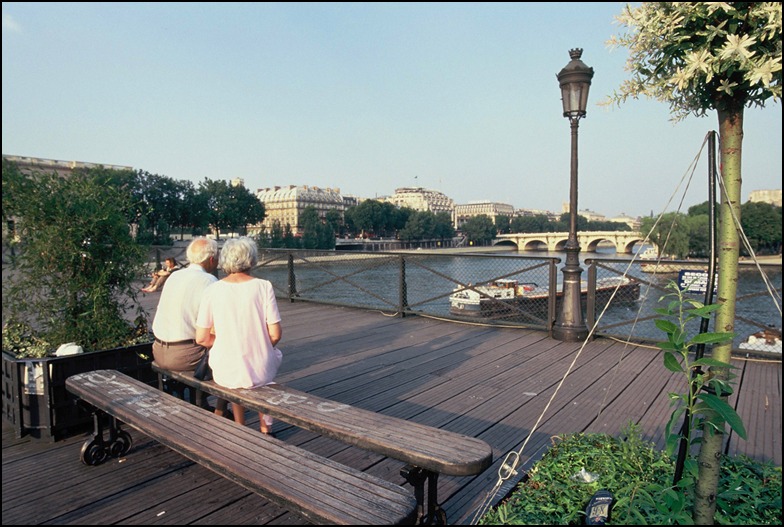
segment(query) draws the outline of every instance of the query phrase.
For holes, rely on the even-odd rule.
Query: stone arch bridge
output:
[[[497,235],[493,242],[493,246],[514,245],[519,250],[541,250],[545,245],[548,251],[559,252],[564,250],[568,238],[569,232],[558,232],[554,233],[522,233]],[[644,236],[639,232],[620,231],[592,232],[577,232],[580,249],[585,252],[596,252],[599,242],[609,242],[615,245],[617,253],[623,253],[632,254],[635,244],[644,242]]]

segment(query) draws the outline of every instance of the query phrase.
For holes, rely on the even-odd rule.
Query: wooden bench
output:
[[[218,385],[213,381],[201,381],[194,378],[192,372],[178,372],[167,370],[153,362],[152,367],[159,375],[159,386],[163,389],[163,377],[241,405],[247,409],[261,412],[304,429],[407,463],[400,473],[414,487],[418,510],[418,523],[446,523],[445,513],[438,502],[437,481],[439,474],[458,476],[476,475],[492,464],[492,448],[480,439],[374,412],[322,398],[279,384],[273,384],[252,389],[229,389]],[[427,514],[425,510],[425,487],[427,483]]]
[[[412,524],[416,517],[417,505],[414,496],[400,486],[335,462],[235,423],[113,370],[98,370],[71,376],[66,381],[66,388],[96,409],[96,436],[86,442],[82,450],[82,460],[88,464],[96,464],[106,457],[123,455],[130,447],[130,436],[119,428],[118,420],[135,428],[175,451],[226,478],[315,523],[357,525]],[[103,424],[106,414],[112,417],[113,423],[108,443],[103,440]]]

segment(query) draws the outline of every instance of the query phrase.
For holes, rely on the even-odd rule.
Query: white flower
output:
[[[733,88],[737,87],[739,85],[735,82],[731,82],[727,79],[722,79],[720,82],[721,85],[717,88],[717,91],[724,92],[732,97],[733,92]]]
[[[749,59],[755,54],[747,48],[756,43],[756,40],[752,37],[748,35],[738,36],[740,35],[729,34],[727,36],[727,40],[720,54],[720,58],[725,59],[730,59],[737,56],[741,59],[739,61]]]
[[[765,87],[770,87],[774,72],[782,70],[781,63],[773,59],[771,59],[754,68],[745,75],[750,84],[753,85],[762,82]]]

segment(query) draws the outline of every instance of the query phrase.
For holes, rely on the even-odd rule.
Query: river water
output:
[[[554,275],[560,291],[565,252],[496,252],[465,255],[439,254],[429,251],[414,251],[410,253],[351,253],[301,259],[295,258],[294,271],[298,296],[303,299],[380,310],[387,313],[396,313],[400,304],[401,258],[405,259],[405,298],[411,311],[441,317],[449,317],[449,296],[455,287],[465,284],[478,284],[499,278],[511,278],[547,287],[550,279],[549,258],[561,258]],[[588,268],[586,260],[597,259],[597,278],[627,275],[641,283],[640,300],[614,303],[606,310],[597,305],[596,319],[601,315],[596,332],[600,334],[645,341],[659,341],[664,335],[652,321],[667,283],[677,279],[677,275],[644,273],[637,262],[629,267],[630,255],[616,254],[613,247],[600,247],[598,252],[580,252],[583,280],[587,280]],[[767,292],[765,284],[756,267],[747,267],[739,272],[735,348],[748,336],[769,325],[781,328],[780,309]],[[288,296],[288,270],[286,265],[272,265],[258,269],[257,275],[272,281],[279,296]],[[780,299],[782,286],[780,266],[765,265],[763,269]],[[546,328],[547,321],[534,317],[516,321],[532,327]],[[696,294],[692,298],[703,302],[704,295]],[[691,327],[695,332],[698,325],[696,321]]]

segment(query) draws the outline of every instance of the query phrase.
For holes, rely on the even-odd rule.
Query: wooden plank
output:
[[[487,443],[478,439],[392,417],[319,397],[278,384],[273,384],[252,389],[227,389],[211,381],[200,381],[194,378],[191,372],[170,372],[153,363],[153,369],[174,379],[230,401],[238,403],[251,410],[267,413],[273,417],[344,442],[436,472],[453,475],[467,475],[479,473],[491,463],[492,451]]]
[[[403,523],[411,519],[416,507],[414,497],[397,486],[266,436],[165,394],[131,378],[110,370],[99,370],[70,377],[67,381],[68,389],[89,403],[104,410],[176,451],[237,483],[313,520],[341,524],[378,524]],[[232,438],[224,442],[219,438]]]
[[[484,439],[494,450],[495,463],[476,476],[440,476],[437,493],[451,524],[467,524],[497,479],[497,469],[507,452],[519,449],[542,410],[538,403],[547,388],[560,380],[581,343],[558,343],[542,332],[460,325],[419,317],[391,318],[372,311],[279,300],[284,328],[284,361],[278,376],[281,382],[294,388],[372,411],[408,416],[417,422]],[[302,524],[305,520],[222,477],[202,489],[185,483],[212,476],[208,470],[131,429],[135,442],[132,455],[94,467],[83,466],[76,455],[85,437],[68,438],[53,444],[14,438],[13,428],[3,422],[3,522],[10,524],[165,524],[174,522],[172,510],[158,517],[163,507],[176,507],[178,524]],[[585,377],[577,378],[569,404],[552,406],[522,453],[522,468],[536,461],[550,444],[551,435],[578,431],[586,422],[566,418],[569,405],[585,406],[583,399],[605,400],[594,391],[579,392],[581,381],[609,385],[630,378],[630,386],[603,407],[622,421],[626,405],[628,416],[639,423],[646,439],[655,440],[661,448],[663,428],[671,412],[667,391],[683,391],[682,382],[662,366],[660,352],[640,345],[629,353],[647,364],[639,374],[626,366],[639,366],[626,358],[618,365],[616,349],[625,345],[599,338],[610,346],[599,360],[578,363],[578,369],[585,368]],[[758,460],[780,460],[781,363],[757,363],[760,375],[746,377],[738,391],[739,405],[751,438],[766,432],[769,441],[744,443],[743,450]],[[278,421],[274,426],[279,438],[313,452],[399,484],[401,463]],[[175,480],[184,487],[183,494],[158,501],[154,497]],[[744,415],[764,415],[765,397],[750,394],[755,383],[772,396],[766,401],[772,413],[768,421]],[[247,412],[247,427],[255,432],[258,428],[258,414]],[[371,339],[372,354],[361,354],[364,340]],[[148,307],[154,310],[158,297],[147,294]],[[384,358],[367,366],[364,361],[374,359],[376,353]],[[135,497],[137,505],[123,512]],[[343,338],[351,342],[344,348],[339,344]],[[112,508],[114,500],[123,505]]]

